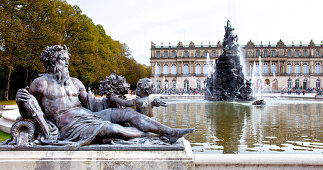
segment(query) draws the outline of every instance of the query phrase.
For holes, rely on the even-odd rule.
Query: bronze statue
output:
[[[118,108],[136,106],[136,108],[137,112],[141,113],[149,117],[153,117],[153,110],[152,112],[153,107],[157,107],[162,106],[167,107],[166,103],[162,101],[158,98],[156,98],[153,100],[150,99],[149,96],[152,92],[153,88],[153,83],[151,79],[145,78],[141,79],[137,82],[137,86],[135,92],[138,97],[134,99],[130,100],[125,100],[124,95],[128,93],[129,88],[121,88],[124,87],[128,87],[128,83],[126,83],[125,78],[121,76],[117,76],[115,72],[108,77],[100,82],[99,94],[102,96],[102,95],[106,95],[109,101],[111,101],[107,103],[112,103],[108,106]]]
[[[85,87],[80,80],[69,76],[68,64],[69,64],[69,54],[66,46],[56,45],[49,47],[47,46],[41,54],[41,60],[46,70],[45,73],[33,81],[29,90],[25,89],[20,89],[17,93],[16,100],[24,121],[31,118],[36,125],[40,135],[35,137],[41,144],[53,144],[59,145],[72,144],[80,146],[92,143],[105,143],[106,139],[112,138],[125,139],[129,139],[148,136],[152,133],[164,138],[166,137],[170,143],[174,143],[181,137],[195,130],[193,128],[185,129],[175,129],[164,125],[130,108],[109,108],[109,100],[106,98],[96,98],[91,92],[87,92]],[[119,124],[129,123],[134,127],[124,127]],[[17,141],[11,141],[10,144],[17,144]]]

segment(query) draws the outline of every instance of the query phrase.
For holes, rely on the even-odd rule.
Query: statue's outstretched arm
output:
[[[116,105],[127,107],[135,106],[136,104],[136,99],[126,100],[120,98],[116,95],[115,94],[111,94],[110,99],[110,100],[115,102],[118,104]]]

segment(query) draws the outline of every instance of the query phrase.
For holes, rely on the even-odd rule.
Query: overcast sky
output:
[[[323,39],[323,0],[157,0],[66,0],[69,4],[79,6],[84,14],[91,18],[95,24],[103,25],[107,34],[114,39],[127,44],[132,52],[132,56],[140,63],[149,65],[151,40],[157,45],[165,44],[176,44],[180,41],[187,45],[191,40],[197,44],[209,44],[207,43],[216,44],[219,40],[222,42],[224,34],[224,26],[227,20],[231,19],[231,24],[235,29],[234,33],[239,36],[238,43],[244,45],[250,40],[257,44],[261,42],[275,44],[281,39],[286,44],[298,43],[308,44],[311,39],[316,44],[320,44]]]

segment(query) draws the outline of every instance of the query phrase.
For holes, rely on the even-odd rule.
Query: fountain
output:
[[[234,28],[231,27],[229,19],[227,22],[227,26],[225,26],[225,34],[223,44],[222,42],[223,48],[223,52],[216,61],[216,66],[215,72],[210,75],[207,79],[207,83],[206,87],[205,98],[206,100],[217,101],[222,101],[245,100],[252,100],[253,98],[251,95],[252,91],[251,86],[251,80],[245,80],[240,61],[239,51],[238,49],[240,45],[236,44],[238,38],[233,33]]]

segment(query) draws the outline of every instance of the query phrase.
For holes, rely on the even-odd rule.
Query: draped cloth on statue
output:
[[[97,116],[93,114],[81,114],[74,116],[74,117],[71,122],[64,126],[60,129],[60,135],[61,140],[67,140],[72,142],[76,142],[81,146],[87,145],[91,143],[100,132],[104,125],[110,123],[109,121],[104,121],[100,118]]]

